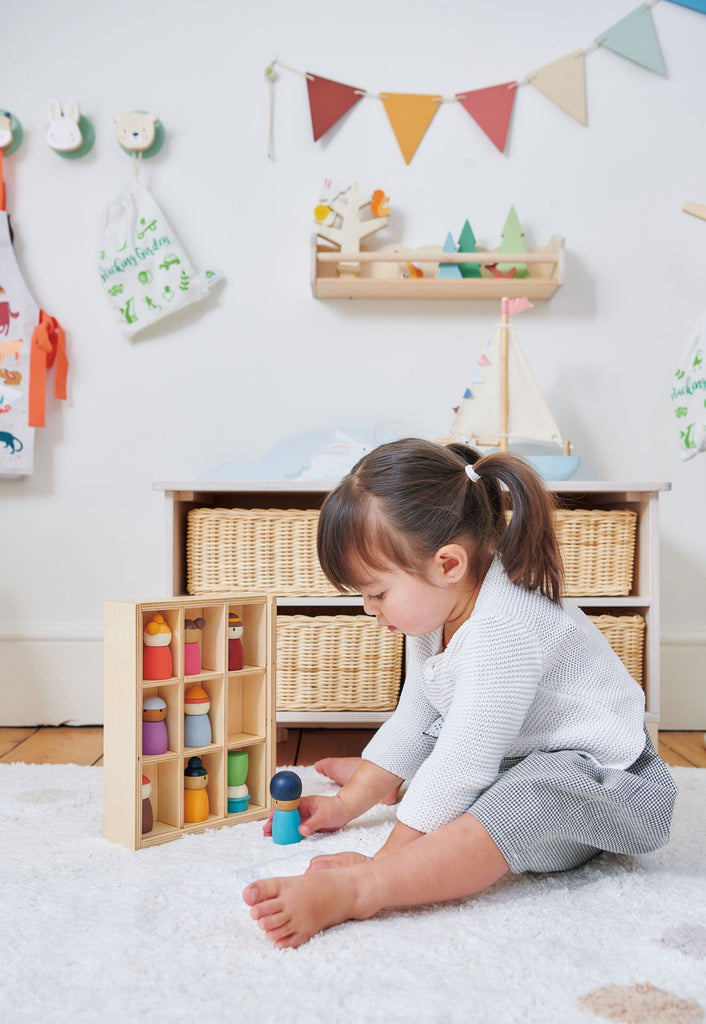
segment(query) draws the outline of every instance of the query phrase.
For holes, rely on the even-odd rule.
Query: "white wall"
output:
[[[521,340],[563,431],[602,477],[617,480],[672,480],[673,490],[662,499],[664,676],[674,695],[685,680],[703,695],[706,607],[706,456],[680,463],[669,397],[671,377],[695,320],[706,304],[706,223],[680,212],[684,200],[705,202],[706,17],[665,1],[652,9],[669,74],[665,79],[599,48],[586,58],[589,127],[584,129],[530,86],[518,93],[506,156],[500,155],[457,103],[443,106],[410,166],[405,166],[380,103],[365,98],[319,143],[313,144],[304,79],[282,70],[276,88],[276,161],[267,161],[265,65],[276,55],[293,66],[371,90],[455,93],[515,79],[582,46],[634,9],[629,0],[568,5],[560,0],[413,0],[244,3],[124,0],[121,4],[27,0],[4,19],[1,105],[14,111],[25,128],[25,142],[4,164],[18,255],[34,295],[67,327],[71,364],[68,403],[49,402],[48,427],[38,441],[34,477],[0,484],[0,657],[4,724],[102,720],[101,630],[103,600],[159,597],[164,591],[163,495],[152,490],[153,480],[193,480],[219,461],[259,456],[282,437],[319,426],[386,423],[434,437],[444,430],[497,310],[490,302],[315,302],[308,289],[311,212],[323,177],[334,176],[385,189],[395,211],[381,241],[441,242],[469,217],[479,243],[494,246],[510,205],[514,202],[531,246],[563,233],[568,251],[566,285],[521,320]],[[121,337],[98,283],[95,242],[100,211],[129,178],[132,166],[112,136],[112,114],[131,109],[155,110],[166,129],[165,149],[145,165],[154,194],[197,267],[217,263],[228,277],[216,296],[140,341]],[[53,96],[75,95],[96,131],[96,146],[84,160],[62,160],[43,143],[46,103]]]

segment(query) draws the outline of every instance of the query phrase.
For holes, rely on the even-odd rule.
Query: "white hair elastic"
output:
[[[481,479],[480,475],[476,472],[471,464],[466,464],[464,468],[467,475],[472,482],[476,482]]]

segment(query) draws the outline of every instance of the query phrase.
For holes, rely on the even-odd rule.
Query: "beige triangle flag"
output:
[[[542,92],[551,100],[582,124],[587,125],[585,86],[584,51],[579,50],[541,68],[527,76],[528,82]]]
[[[443,98],[441,95],[426,95],[382,93],[381,98],[391,125],[406,163],[410,163],[428,127],[436,113]]]

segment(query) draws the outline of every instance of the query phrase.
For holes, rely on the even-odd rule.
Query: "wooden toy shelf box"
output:
[[[415,254],[413,250],[396,253],[365,250],[355,253],[345,253],[329,246],[316,236],[312,237],[312,291],[315,298],[446,299],[462,299],[471,300],[528,297],[535,300],[550,299],[564,280],[564,239],[555,234],[546,246],[537,247],[525,253],[502,253],[480,250],[476,253],[436,254]],[[433,263],[481,263],[481,278],[402,277],[396,274],[395,265],[409,262],[417,265]],[[491,263],[526,263],[530,277],[518,278],[495,278],[488,267]],[[359,275],[339,274],[338,265],[341,261],[360,265]],[[389,266],[393,268],[393,277],[388,270]]]
[[[106,602],[104,617],[104,837],[133,850],[170,841],[184,834],[267,817],[270,805],[269,781],[275,770],[274,681],[274,656],[275,600],[272,596],[229,593],[216,596],[181,597],[146,603]],[[143,631],[155,611],[163,615],[171,631],[172,678],[156,681],[143,679]],[[197,748],[184,746],[184,693],[195,682],[210,696],[211,744]],[[201,823],[184,823],[184,771],[190,756],[200,756],[208,773],[209,818]],[[144,697],[162,697],[167,706],[168,751],[150,756],[142,754],[142,705]],[[227,752],[245,750],[249,757],[247,784],[251,798],[247,811],[227,813]],[[202,667],[198,674],[184,676],[184,621],[199,618],[206,620],[200,639]],[[228,613],[240,614],[243,626],[244,669],[228,671]],[[150,778],[154,825],[150,833],[142,834],[142,774]]]

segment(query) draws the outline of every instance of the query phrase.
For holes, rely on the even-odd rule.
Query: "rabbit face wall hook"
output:
[[[63,109],[59,99],[53,98],[49,101],[47,110],[49,122],[45,138],[48,145],[63,157],[77,157],[85,155],[93,145],[94,137],[92,127],[85,117],[81,115],[78,103],[74,98],[67,99]]]
[[[22,140],[23,133],[21,124],[15,116],[9,111],[0,109],[0,155],[9,155],[15,151],[19,146]]]

